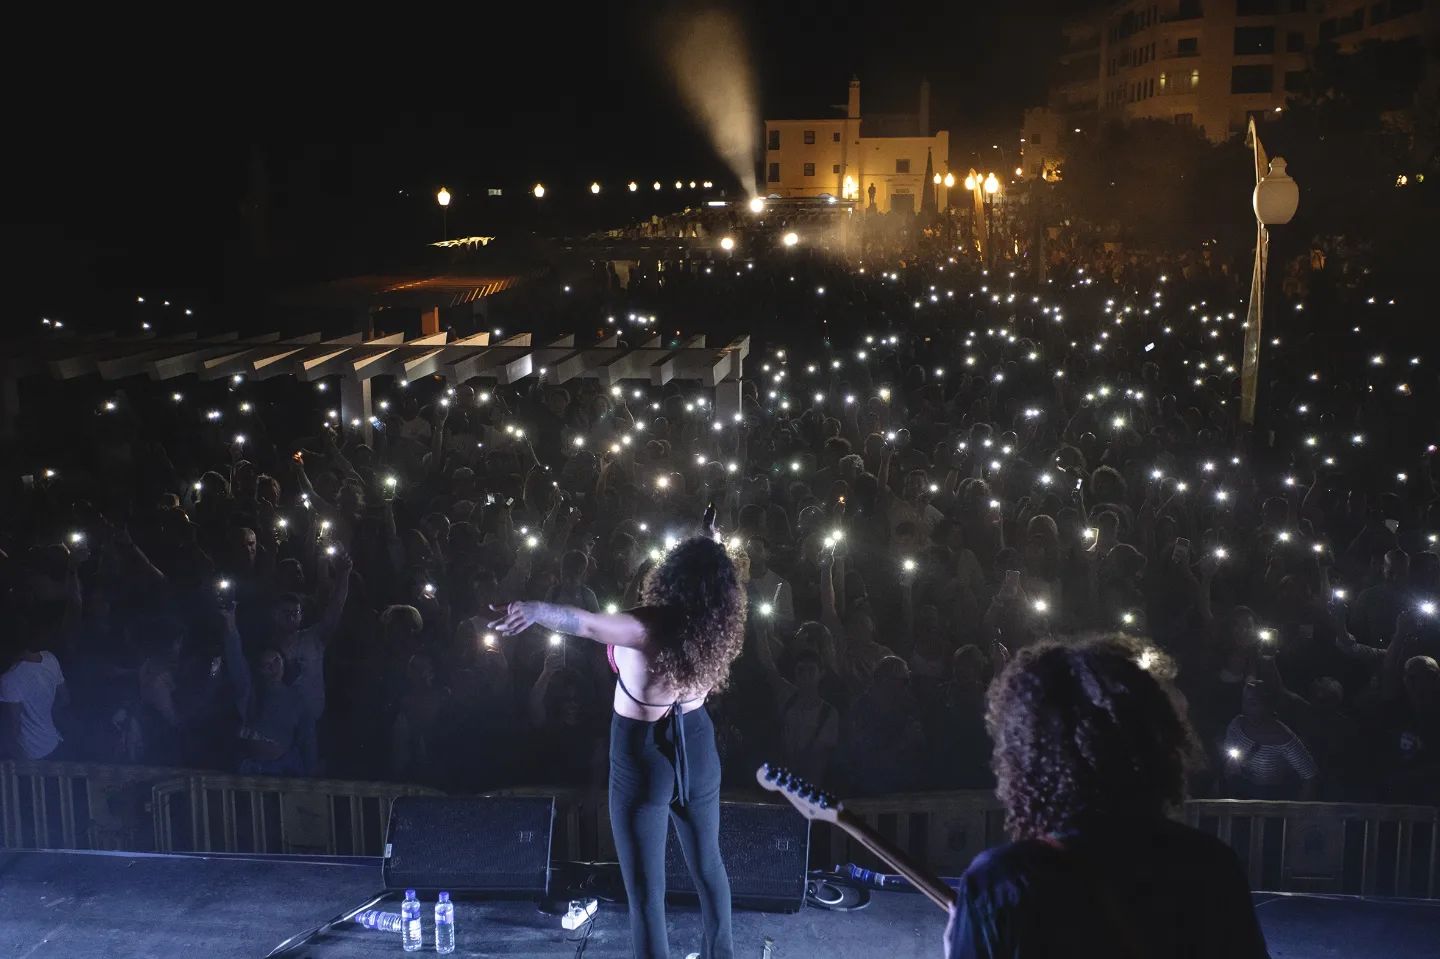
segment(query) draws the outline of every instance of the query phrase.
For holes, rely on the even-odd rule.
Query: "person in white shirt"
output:
[[[54,722],[53,712],[57,704],[62,710],[68,706],[68,693],[58,660],[50,652],[22,649],[12,666],[0,676],[0,755],[35,760],[53,757],[64,741]]]

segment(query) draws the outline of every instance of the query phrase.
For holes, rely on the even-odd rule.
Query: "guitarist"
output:
[[[964,875],[946,930],[947,958],[1091,955],[1114,957],[1225,957],[1231,959],[1268,956],[1253,909],[1247,881],[1235,854],[1223,842],[1167,818],[1183,801],[1187,758],[1195,754],[1192,733],[1167,686],[1139,664],[1135,646],[1109,638],[1069,646],[1047,641],[1021,651],[989,687],[986,724],[994,741],[993,764],[1012,842],[979,855]]]

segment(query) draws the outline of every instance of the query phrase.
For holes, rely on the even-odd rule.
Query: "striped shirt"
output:
[[[1303,781],[1315,778],[1318,774],[1316,763],[1307,748],[1293,732],[1282,723],[1280,727],[1290,737],[1281,745],[1260,744],[1243,731],[1241,720],[1238,716],[1230,722],[1225,735],[1223,748],[1227,761],[1250,782],[1262,786],[1277,786],[1287,782],[1287,773],[1291,771]]]

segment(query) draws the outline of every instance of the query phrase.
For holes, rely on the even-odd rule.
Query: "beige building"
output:
[[[1368,41],[1397,41],[1419,36],[1433,43],[1440,37],[1440,0],[1319,0],[1317,12],[1319,42],[1333,42],[1343,52],[1349,52]]]
[[[1196,127],[1216,143],[1243,132],[1249,117],[1265,118],[1283,109],[1288,96],[1301,92],[1315,46],[1332,41],[1343,53],[1369,41],[1440,36],[1440,0],[1126,0],[1065,27],[1066,48],[1053,81],[1048,105],[1026,119],[1026,176],[1034,176],[1053,148],[1043,142],[1047,130],[1085,129],[1083,105],[1090,99],[1101,120],[1159,119]],[[1030,141],[1037,131],[1042,143]]]
[[[830,118],[767,120],[765,126],[764,193],[784,197],[833,197],[858,201],[862,209],[884,212],[921,210],[926,188],[937,192],[939,209],[946,208],[946,188],[933,185],[933,176],[949,173],[949,131],[929,131],[929,84],[922,85],[918,112],[914,114],[861,116],[859,79],[851,80],[845,115]],[[932,180],[926,180],[928,159]]]
[[[1105,15],[1101,32],[1101,113],[1106,119],[1160,119],[1198,127],[1208,139],[1217,143],[1243,131],[1250,116],[1263,117],[1283,108],[1288,95],[1303,88],[1307,57],[1316,42],[1315,0],[1167,0],[1116,5]]]

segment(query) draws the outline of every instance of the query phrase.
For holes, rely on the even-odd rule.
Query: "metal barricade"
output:
[[[979,852],[1004,840],[1003,811],[993,794],[987,791],[958,791],[950,792],[885,796],[847,801],[844,807],[916,860],[941,874],[958,875]],[[812,840],[811,866],[829,866],[851,862],[885,871],[887,867],[839,828],[818,829]]]
[[[326,855],[381,855],[392,800],[399,796],[440,794],[435,789],[386,783],[194,773],[174,782],[158,784],[151,796],[158,851],[209,851]]]
[[[7,761],[0,764],[0,841],[7,848],[45,848],[154,851],[156,838],[149,826],[148,807],[155,784],[175,778],[180,772],[174,768],[37,761]]]
[[[158,851],[208,851],[379,856],[392,800],[401,795],[437,795],[437,790],[387,783],[244,776],[156,767],[53,762],[0,761],[0,836],[4,847]],[[1252,889],[1440,899],[1440,808],[1431,806],[1206,799],[1186,803],[1184,821],[1231,844],[1244,863]],[[941,874],[958,875],[980,851],[1004,841],[1003,811],[992,793],[982,791],[878,796],[846,802],[846,808],[911,856]],[[493,791],[485,795],[548,795],[556,798],[555,859],[602,862],[616,858],[604,790],[526,788]],[[850,861],[881,869],[882,864],[840,830],[817,825],[811,841],[811,866],[821,868]],[[753,802],[754,794],[725,796]]]
[[[1259,801],[1255,800],[1192,800],[1185,805],[1185,822],[1230,844],[1244,863],[1252,889],[1436,899],[1440,870],[1437,842],[1440,837],[1440,810],[1433,806]]]

